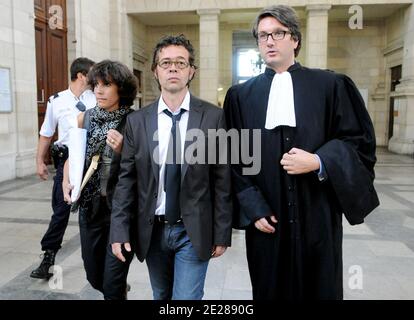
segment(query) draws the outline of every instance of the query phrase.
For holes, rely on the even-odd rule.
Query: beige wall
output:
[[[386,112],[386,105],[384,97],[380,98],[376,95],[380,87],[384,85],[385,77],[385,69],[383,55],[382,51],[384,47],[385,39],[385,28],[383,20],[377,20],[373,21],[364,21],[363,29],[359,30],[352,30],[348,28],[347,21],[329,23],[328,58],[328,68],[347,75],[353,80],[359,89],[368,89],[368,95],[367,107],[375,127],[377,142],[378,145],[386,145],[386,129],[388,125],[385,118]]]
[[[0,66],[10,68],[13,108],[12,113],[0,113],[0,181],[21,177],[35,172],[35,150],[37,138],[36,74],[34,31],[34,6],[28,6],[27,2],[21,1],[0,0]]]
[[[325,5],[342,5],[365,4],[378,4],[401,3],[411,4],[413,0],[365,0],[361,1],[349,0],[296,0],[286,1],[264,0],[184,0],[126,0],[126,8],[128,13],[139,12],[143,13],[147,12],[182,11],[194,11],[200,9],[218,9],[222,10],[231,9],[242,9],[250,8],[255,9],[277,4],[287,4],[294,7],[302,7],[310,4]]]
[[[123,62],[131,68],[133,67],[133,54],[132,50],[133,44],[133,19],[125,14],[125,9],[124,0],[111,0],[110,3],[110,52],[111,58]]]
[[[146,42],[146,37],[147,27],[138,20],[131,17],[129,18],[131,25],[131,34],[132,52],[133,58],[132,62],[133,68],[141,72],[142,72],[142,90],[141,96],[142,106],[140,107],[147,105],[147,95],[145,90],[147,82],[145,74],[147,66],[150,60],[148,53],[145,46]],[[138,103],[135,104],[138,106]]]
[[[99,6],[96,1],[67,0],[68,32],[68,57],[69,65],[76,57],[85,56],[99,62],[104,59],[111,59],[118,60],[126,64],[132,68],[132,60],[133,22],[131,18],[125,14],[125,9],[124,0],[99,0]]]
[[[394,125],[393,136],[390,140],[389,145],[389,150],[399,153],[413,155],[414,153],[414,68],[414,6],[410,6],[404,12],[404,21],[401,32],[403,40],[402,69],[402,75],[400,83],[396,88],[395,92],[391,94],[395,100],[394,105],[394,109],[397,113],[394,117]],[[397,19],[402,17],[399,15]]]
[[[404,22],[405,10],[401,9],[385,20],[385,47],[383,51],[385,62],[385,90],[384,88],[385,96],[385,108],[383,116],[386,129],[386,138],[388,141],[388,132],[390,100],[391,74],[391,68],[403,64],[403,48],[404,42],[402,30],[404,29]]]
[[[110,20],[110,0],[100,0],[98,5],[93,1],[80,1],[81,16],[80,14],[81,24],[77,34],[80,39],[81,45],[81,55],[89,57],[97,61],[105,59],[109,57],[111,52],[110,35],[111,26],[109,22]]]
[[[111,0],[99,0],[99,6],[95,1],[67,0],[68,26],[68,54],[69,65],[77,57],[84,56],[96,61],[106,59],[111,57],[111,48],[113,48],[111,41],[111,4]]]
[[[385,32],[386,38],[387,46],[391,44],[393,42],[398,40],[402,40],[402,30],[404,30],[404,24],[408,21],[405,21],[405,17],[407,10],[405,9],[401,9],[386,19],[386,34]]]

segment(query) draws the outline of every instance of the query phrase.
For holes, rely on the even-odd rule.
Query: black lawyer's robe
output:
[[[265,73],[229,89],[225,99],[224,108],[229,129],[261,129],[261,170],[256,176],[242,175],[243,164],[232,166],[233,192],[235,196],[234,228],[246,229],[247,255],[254,299],[339,299],[343,298],[342,273],[342,213],[352,225],[363,223],[366,215],[379,205],[378,197],[373,186],[375,157],[375,138],[373,126],[363,101],[352,80],[345,76],[333,72],[306,68],[297,63],[288,69],[292,76],[296,121],[296,128],[281,126],[271,130],[264,129],[270,88],[275,72],[267,68]],[[327,178],[323,183],[319,181],[317,174],[288,175],[279,164],[284,154],[294,147],[318,154],[322,160]],[[277,217],[276,232],[271,235],[262,233],[254,228],[254,221],[273,214]]]

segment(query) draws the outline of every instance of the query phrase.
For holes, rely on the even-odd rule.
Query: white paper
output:
[[[86,148],[86,136],[87,130],[80,128],[71,128],[69,132],[69,142],[68,146],[69,148],[69,179],[70,183],[74,188],[72,189],[71,198],[72,202],[74,202],[79,198],[80,194],[80,189],[83,176]]]

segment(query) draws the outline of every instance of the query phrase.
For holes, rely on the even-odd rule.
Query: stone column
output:
[[[328,12],[332,5],[323,5],[313,4],[306,6],[307,17],[306,34],[306,67],[327,69],[328,35]]]
[[[219,19],[220,9],[201,9],[196,11],[200,17],[200,24],[199,28],[200,36],[200,46],[199,51],[200,63],[198,73],[200,81],[200,98],[217,105],[218,95],[217,91],[219,83]]]
[[[407,25],[404,34],[404,54],[402,68],[402,78],[400,83],[392,95],[395,98],[394,103],[394,108],[395,112],[394,119],[393,137],[389,140],[389,150],[397,153],[414,155],[414,7],[413,5],[408,8],[406,13],[407,15]]]
[[[110,0],[110,16],[111,26],[110,33],[111,44],[110,48],[111,52],[111,58],[122,62],[126,64],[129,68],[133,69],[133,51],[132,47],[133,39],[132,23],[131,18],[126,14],[125,1],[123,0]]]
[[[11,115],[15,117],[15,123],[9,121],[10,129],[9,133],[10,137],[9,143],[10,149],[2,149],[7,153],[12,151],[16,143],[15,166],[16,177],[23,177],[32,174],[36,172],[35,159],[38,135],[38,125],[36,97],[36,51],[35,47],[34,10],[33,2],[30,6],[26,2],[16,1],[11,1],[11,22],[13,53],[13,65],[11,66],[12,84],[12,89],[14,97],[14,108]],[[9,168],[2,167],[3,175],[7,174],[10,175]]]

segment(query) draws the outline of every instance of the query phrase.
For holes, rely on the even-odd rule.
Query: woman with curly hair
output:
[[[105,299],[125,299],[127,290],[127,276],[132,254],[126,253],[128,257],[126,263],[117,260],[110,249],[108,242],[109,235],[112,194],[118,179],[119,162],[122,149],[123,137],[122,133],[127,115],[133,111],[130,107],[132,106],[137,92],[137,81],[132,72],[122,63],[108,60],[104,60],[93,67],[88,75],[90,85],[96,96],[98,106],[78,115],[78,126],[87,130],[85,165],[85,172],[90,166],[94,156],[99,155],[98,166],[82,190],[79,198],[76,202],[76,206],[79,206],[79,222],[82,257],[86,273],[87,279],[93,288],[102,292]],[[71,203],[70,192],[72,188],[68,177],[68,161],[65,165],[65,173],[63,183],[63,189],[66,202]]]

